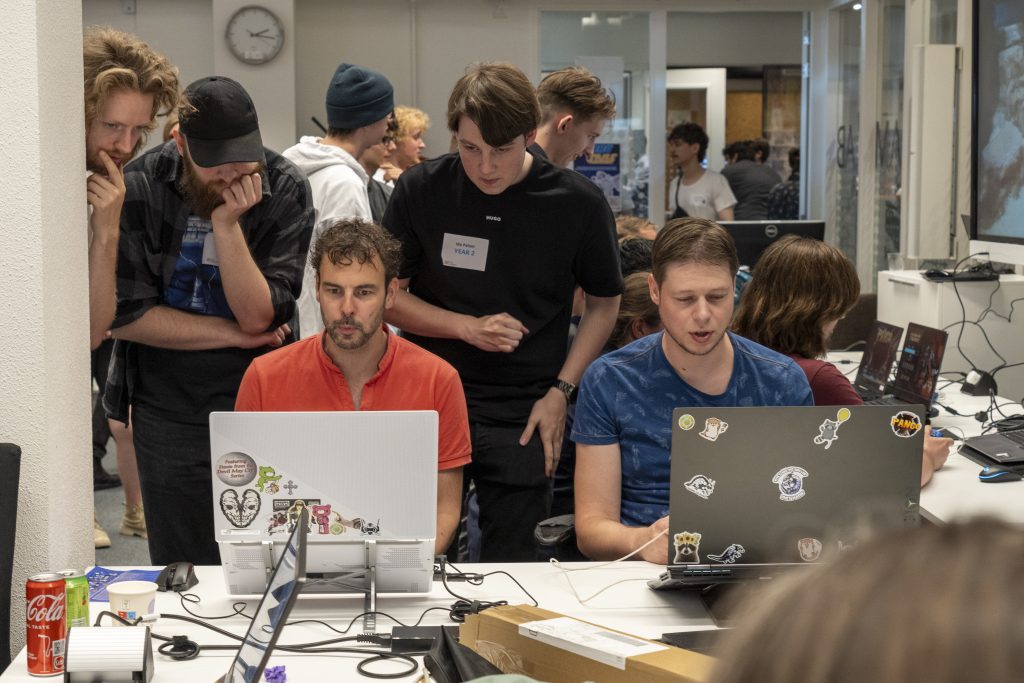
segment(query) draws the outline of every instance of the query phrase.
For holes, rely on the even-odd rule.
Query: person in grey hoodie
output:
[[[371,69],[343,63],[336,70],[326,91],[327,133],[325,137],[303,136],[298,143],[283,152],[283,156],[298,166],[309,178],[316,215],[316,222],[310,248],[325,229],[339,219],[350,218],[372,219],[367,187],[370,178],[357,160],[368,147],[381,143],[387,135],[394,108],[393,87],[386,77]],[[315,274],[307,259],[300,296],[298,300],[299,336],[304,337],[321,332],[324,328],[316,298]]]

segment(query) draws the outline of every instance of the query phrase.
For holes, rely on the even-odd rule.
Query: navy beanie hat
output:
[[[393,87],[385,76],[374,70],[350,64],[341,64],[333,75],[326,94],[326,108],[328,124],[331,128],[354,129],[369,125],[384,118],[394,110]]]

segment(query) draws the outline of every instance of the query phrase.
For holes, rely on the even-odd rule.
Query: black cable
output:
[[[978,367],[963,351],[961,344],[964,327],[967,323],[966,308],[958,289],[955,277],[952,281],[954,292],[961,309],[962,317],[962,323],[960,327],[957,339],[957,348],[958,350],[971,367]],[[982,252],[978,254],[969,254],[957,262],[952,269],[954,277],[961,263],[977,255],[987,255],[989,252]]]
[[[419,663],[409,655],[398,653],[381,653],[374,656],[359,661],[356,666],[357,672],[366,677],[377,679],[393,679],[402,678],[416,673],[419,669]],[[388,660],[389,659],[402,659],[409,662],[410,667],[402,671],[388,674],[372,672],[365,668],[372,663],[378,661]]]
[[[486,577],[498,574],[504,575],[513,581],[530,600],[534,606],[538,606],[538,602],[522,585],[519,581],[506,571],[498,570],[482,574],[463,572],[449,562],[449,566],[457,571],[454,575],[442,570],[441,577],[443,586],[448,593],[457,599],[451,608],[449,615],[452,620],[460,623],[464,622],[466,615],[475,614],[492,607],[508,605],[508,601],[484,601],[467,598],[456,593],[448,586],[448,579],[465,581],[473,585],[481,585]]]

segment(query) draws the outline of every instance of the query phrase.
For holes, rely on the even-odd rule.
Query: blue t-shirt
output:
[[[726,390],[721,395],[708,395],[689,386],[668,362],[662,347],[663,332],[649,335],[595,360],[584,374],[579,392],[571,439],[578,444],[599,445],[619,444],[621,455],[621,522],[629,526],[646,526],[668,514],[672,412],[676,407],[725,407],[813,405],[812,394],[804,373],[792,359],[742,337],[728,332],[734,351],[733,371]]]

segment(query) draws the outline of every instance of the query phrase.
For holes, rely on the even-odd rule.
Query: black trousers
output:
[[[213,500],[210,457],[209,424],[195,424],[172,421],[150,405],[134,405],[132,411],[132,426],[145,513],[151,562],[156,566],[182,561],[206,565],[220,565],[219,550],[214,538]]]
[[[111,435],[105,412],[102,403],[113,346],[113,339],[107,339],[101,345],[91,352],[91,374],[99,389],[92,411],[92,435],[94,467],[101,467],[100,462],[106,453],[106,446]]]
[[[524,427],[492,426],[471,422],[472,462],[467,469],[467,478],[474,480],[480,512],[481,548],[480,562],[514,562],[537,561],[539,549],[533,535],[536,524],[549,516],[551,501],[551,482],[544,474],[544,454],[539,435],[536,431],[527,446],[519,446],[519,439]]]

